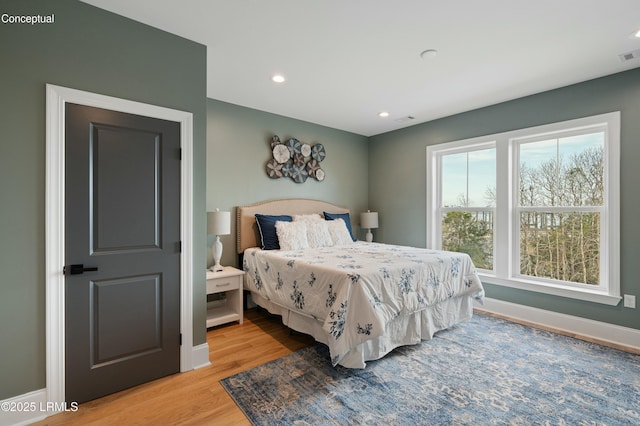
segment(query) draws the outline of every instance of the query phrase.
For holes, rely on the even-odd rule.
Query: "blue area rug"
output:
[[[470,321],[439,333],[431,340],[418,345],[399,348],[380,360],[369,362],[366,369],[358,370],[331,366],[326,346],[318,344],[225,379],[220,382],[254,425],[344,425],[348,424],[385,425],[535,425],[541,424],[558,425],[640,425],[640,356],[490,317],[476,314]]]

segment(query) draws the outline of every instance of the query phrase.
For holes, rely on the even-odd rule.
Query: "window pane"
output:
[[[522,143],[518,144],[520,161],[519,202],[520,206],[595,206],[603,205],[604,195],[604,131],[540,141]]]
[[[528,211],[520,213],[520,274],[525,275],[587,284],[600,285],[600,214],[595,212],[581,213],[553,213],[541,211],[532,212]]]
[[[495,181],[496,159],[495,148],[445,155],[442,156],[442,207],[480,207],[495,206]]]
[[[485,150],[473,151],[468,153],[469,159],[469,167],[468,171],[469,181],[469,206],[476,207],[480,207],[495,206],[496,174],[496,149],[487,149]]]
[[[560,178],[562,182],[564,205],[575,206],[604,206],[604,132],[598,132],[589,134],[560,138],[560,155],[564,160]]]
[[[467,152],[452,154],[446,155],[442,157],[442,206],[447,207],[453,207],[464,206],[467,192]]]
[[[493,211],[476,211],[472,212],[464,211],[449,211],[444,214],[442,218],[442,250],[461,252],[469,254],[473,262],[477,268],[489,270],[493,270]]]

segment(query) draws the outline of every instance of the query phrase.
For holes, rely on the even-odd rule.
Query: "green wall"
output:
[[[55,23],[48,25],[22,25],[0,24],[0,211],[0,348],[0,400],[44,388],[45,384],[45,128],[45,87],[47,83],[188,111],[194,113],[194,271],[204,271],[196,276],[194,286],[194,345],[206,342],[204,297],[206,252],[205,227],[206,47],[74,0],[3,0],[1,13],[55,15]]]
[[[303,198],[320,199],[350,208],[354,214],[352,222],[357,225],[359,212],[367,210],[368,166],[368,141],[366,137],[298,120],[209,99],[208,103],[207,138],[207,212],[218,208],[232,212],[232,226],[231,235],[220,237],[224,247],[221,265],[237,265],[235,233],[235,207],[276,198]],[[311,144],[322,143],[325,147],[327,156],[321,164],[327,176],[322,183],[310,178],[304,183],[295,183],[290,178],[270,179],[265,172],[265,164],[272,156],[270,142],[272,135],[278,135],[282,141],[294,137],[302,142]],[[211,246],[214,238],[209,235],[207,263],[212,264]]]
[[[370,138],[369,165],[369,206],[380,213],[380,226],[377,235],[379,241],[424,247],[426,243],[426,147],[430,145],[615,111],[621,111],[621,292],[640,296],[640,285],[635,268],[640,238],[640,223],[637,219],[637,213],[640,209],[640,192],[637,188],[640,178],[640,167],[636,164],[640,157],[640,68],[629,71],[440,119]],[[638,329],[640,328],[640,310],[623,308],[622,303],[614,307],[498,286],[485,284],[488,297]]]

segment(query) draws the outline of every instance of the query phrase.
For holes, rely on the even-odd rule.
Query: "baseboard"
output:
[[[1,406],[0,415],[0,426],[10,426],[27,425],[58,413],[65,410],[73,410],[74,406],[66,407],[61,407],[47,401],[47,389],[41,389],[0,401]],[[207,343],[192,347],[192,352],[193,370],[211,365],[209,358],[209,348]]]
[[[574,334],[589,339],[609,344],[628,347],[640,352],[640,330],[564,314],[485,297],[484,304],[475,303],[475,307],[481,310],[538,325],[559,330],[568,334]]]
[[[192,351],[193,369],[197,369],[211,365],[209,358],[209,348],[207,343],[203,343],[203,344],[193,347]]]
[[[42,389],[0,401],[1,410],[0,411],[0,426],[7,426],[26,425],[43,419],[50,415],[54,414],[59,411],[54,411],[53,407],[49,407],[47,403],[47,393],[46,389]]]

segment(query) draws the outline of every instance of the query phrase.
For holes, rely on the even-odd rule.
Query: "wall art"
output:
[[[321,162],[326,158],[326,152],[325,147],[319,143],[312,145],[300,142],[297,138],[290,138],[283,142],[275,134],[271,139],[270,144],[272,151],[272,158],[266,164],[266,172],[269,177],[273,179],[283,178],[290,178],[297,183],[304,183],[309,177],[321,182],[325,177],[325,173],[321,166]]]

